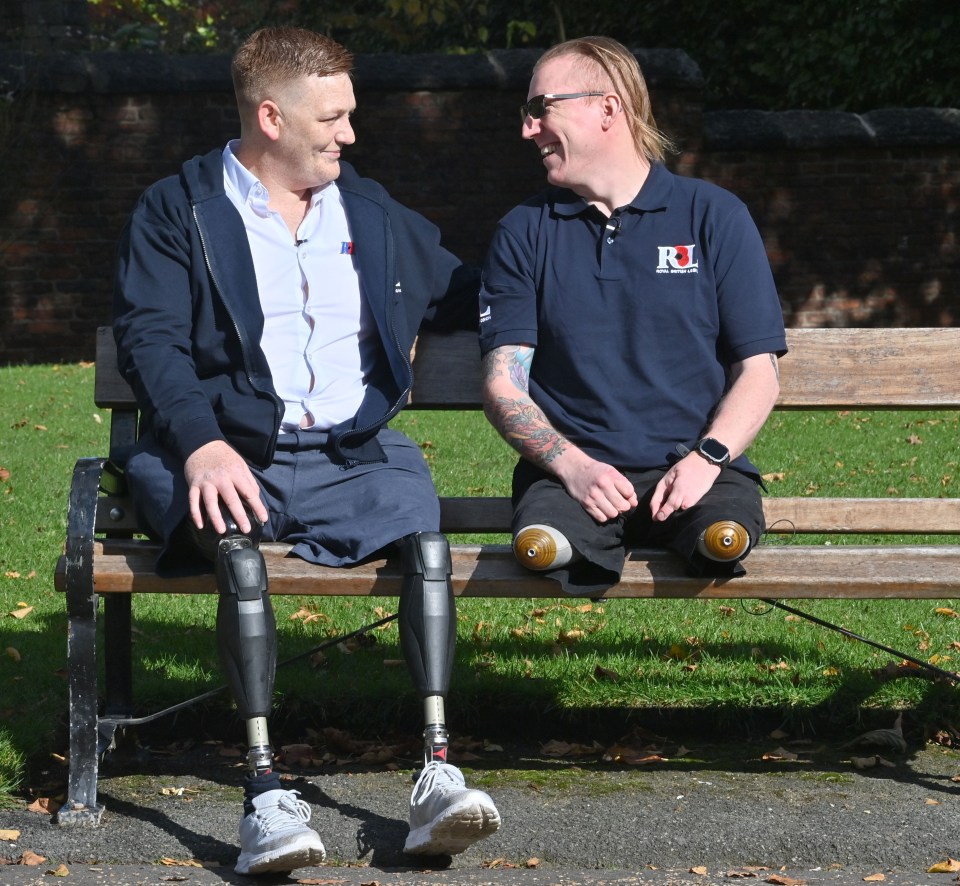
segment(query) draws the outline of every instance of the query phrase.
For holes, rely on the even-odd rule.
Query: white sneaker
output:
[[[499,828],[501,821],[499,813],[490,797],[482,791],[466,788],[464,778],[459,769],[449,764],[433,761],[423,769],[412,792],[410,806],[410,832],[405,843],[404,852],[412,854],[433,855],[453,855],[461,852],[475,842],[494,833]]]
[[[318,834],[306,825],[311,816],[310,805],[298,798],[298,791],[272,790],[256,796],[252,800],[254,811],[242,818],[239,827],[241,851],[234,870],[240,874],[257,874],[269,872],[286,872],[302,867],[320,864],[325,859],[325,849]]]

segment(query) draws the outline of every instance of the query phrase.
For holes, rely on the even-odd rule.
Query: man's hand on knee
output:
[[[187,459],[184,466],[184,473],[189,489],[190,519],[197,528],[202,528],[207,519],[218,534],[223,534],[227,528],[220,509],[221,501],[243,534],[251,532],[251,522],[243,504],[264,524],[269,515],[260,497],[260,488],[243,458],[225,441],[213,441],[195,450]]]

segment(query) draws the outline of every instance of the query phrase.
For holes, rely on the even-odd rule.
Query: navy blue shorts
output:
[[[604,523],[598,523],[571,497],[557,478],[522,459],[515,468],[513,483],[513,534],[531,524],[539,523],[558,529],[583,557],[578,561],[545,574],[560,583],[564,591],[571,594],[589,596],[601,594],[621,580],[626,548],[631,547],[660,547],[673,550],[684,558],[692,575],[736,575],[746,572],[741,563],[718,563],[703,557],[696,550],[700,534],[717,520],[734,520],[745,527],[751,539],[750,549],[756,545],[765,528],[759,485],[754,478],[729,468],[722,471],[713,486],[695,506],[673,514],[664,522],[655,522],[650,514],[649,503],[656,486],[667,470],[623,471],[624,475],[633,483],[639,502],[636,509]]]
[[[261,497],[270,515],[264,530],[264,539],[291,543],[294,554],[310,562],[332,566],[347,566],[363,561],[408,534],[439,529],[439,503],[429,468],[418,445],[399,431],[383,428],[377,438],[388,460],[348,467],[332,462],[323,445],[325,435],[317,433],[281,435],[274,461],[267,469],[250,468],[261,486]],[[175,567],[195,556],[192,551],[183,551],[178,530],[188,513],[188,492],[181,463],[149,438],[142,439],[127,464],[126,475],[139,517],[165,545],[157,568]]]

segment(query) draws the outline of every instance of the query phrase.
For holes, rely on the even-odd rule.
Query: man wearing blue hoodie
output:
[[[222,662],[247,729],[249,776],[246,782],[237,872],[247,874],[286,871],[321,862],[326,853],[318,834],[307,825],[311,809],[292,791],[283,790],[273,766],[267,726],[276,658],[275,627],[259,540],[284,540],[308,562],[345,567],[386,551],[396,551],[405,573],[399,608],[401,646],[424,706],[424,767],[412,792],[407,853],[454,854],[498,829],[500,816],[487,794],[466,788],[460,771],[448,763],[444,705],[453,659],[455,624],[448,543],[439,530],[439,504],[428,468],[416,443],[386,425],[405,405],[412,382],[410,351],[421,323],[447,328],[475,322],[479,275],[442,247],[436,227],[341,161],[342,149],[356,140],[349,120],[355,108],[351,54],[329,38],[300,28],[272,28],[253,33],[235,54],[232,71],[241,125],[240,138],[184,164],[179,175],[164,179],[143,193],[121,238],[115,294],[114,325],[121,371],[135,392],[142,412],[142,436],[126,467],[130,488],[142,517],[163,543],[158,570],[198,554],[215,565],[220,596],[216,633]]]

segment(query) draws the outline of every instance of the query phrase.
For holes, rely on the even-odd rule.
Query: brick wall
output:
[[[678,172],[707,177],[744,198],[761,227],[790,325],[955,325],[960,322],[960,272],[955,235],[960,184],[960,112],[902,111],[866,115],[728,113],[703,115],[699,71],[683,53],[660,50],[637,53],[650,81],[658,121],[684,148],[671,164]],[[0,84],[28,83],[14,101],[0,106],[0,359],[6,363],[90,359],[95,326],[108,322],[115,243],[138,193],[157,178],[175,172],[184,158],[220,145],[238,132],[226,59],[120,55],[23,56],[0,52]],[[542,167],[534,149],[520,140],[517,107],[524,97],[535,53],[520,51],[468,57],[376,56],[357,58],[356,86],[359,108],[354,120],[358,141],[346,154],[362,173],[379,179],[395,196],[438,223],[448,246],[467,260],[480,261],[499,216],[543,185]]]

